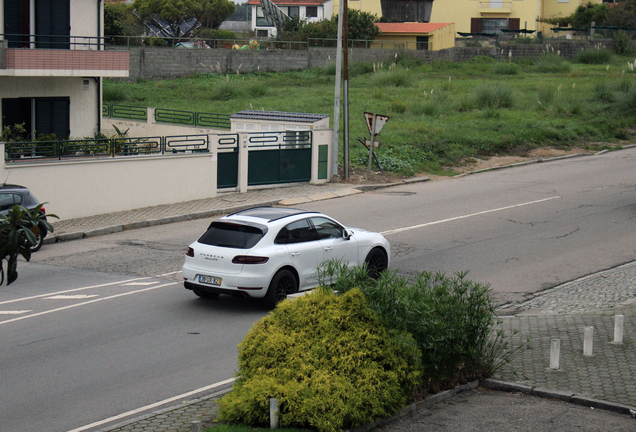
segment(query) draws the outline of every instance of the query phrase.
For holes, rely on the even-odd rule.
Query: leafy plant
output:
[[[611,52],[606,50],[591,49],[587,49],[580,52],[574,57],[573,61],[578,63],[589,64],[608,64],[611,60],[612,56]]]
[[[535,64],[535,68],[538,72],[545,73],[563,73],[568,72],[572,69],[570,63],[561,57],[557,55],[552,53],[542,55]]]
[[[41,211],[43,204],[40,204],[31,210],[17,205],[8,211],[7,215],[0,214],[0,286],[4,281],[6,275],[7,285],[11,284],[18,278],[17,265],[18,256],[22,256],[27,262],[30,261],[31,253],[30,247],[36,244],[40,231],[40,226],[44,226],[49,232],[53,232],[54,228],[45,218],[44,214]],[[49,214],[48,217],[58,218],[56,215]],[[4,261],[7,262],[5,271]]]
[[[415,340],[422,353],[422,364],[425,388],[434,390],[441,387],[448,387],[469,378],[488,376],[504,364],[508,364],[517,349],[510,346],[508,336],[494,331],[498,321],[495,312],[497,305],[489,296],[489,286],[468,280],[463,272],[450,277],[440,273],[423,272],[412,278],[400,277],[386,270],[378,280],[371,279],[364,268],[349,268],[341,262],[329,261],[320,268],[320,280],[323,285],[330,285],[337,292],[344,293],[359,289],[364,293],[372,309],[379,314],[383,322],[389,329],[408,332]]]
[[[268,316],[256,323],[239,346],[239,369],[233,390],[220,401],[220,420],[255,425],[267,425],[269,418],[269,398],[279,398],[279,422],[281,426],[310,427],[319,431],[332,432],[365,424],[374,418],[390,415],[409,401],[420,379],[419,366],[419,351],[411,336],[404,332],[386,330],[378,316],[369,307],[364,295],[358,290],[353,289],[340,296],[328,290],[321,290],[295,300],[284,301]]]

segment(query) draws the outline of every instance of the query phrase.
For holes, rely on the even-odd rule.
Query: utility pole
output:
[[[343,21],[343,2],[341,0],[339,5],[338,26],[338,33],[336,59],[335,95],[334,102],[333,142],[332,145],[332,182],[339,182],[338,166],[339,146],[339,132],[340,110],[340,92],[342,61],[342,43]]]
[[[349,168],[350,164],[349,157],[349,112],[348,89],[349,68],[348,61],[348,0],[342,0],[344,12],[343,15],[343,53],[344,97],[344,131],[343,135],[344,140],[343,147],[343,155],[344,175],[346,180],[349,180]]]

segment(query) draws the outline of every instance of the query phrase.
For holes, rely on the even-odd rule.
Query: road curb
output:
[[[531,396],[535,396],[550,399],[558,400],[588,407],[600,409],[631,415],[630,411],[636,408],[620,403],[605,401],[574,393],[565,391],[548,389],[494,379],[481,380],[480,386],[494,390],[516,393],[523,393]]]

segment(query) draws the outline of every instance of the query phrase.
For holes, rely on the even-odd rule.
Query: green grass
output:
[[[353,64],[349,82],[350,142],[368,135],[363,115],[365,111],[389,115],[390,119],[379,136],[380,147],[377,151],[381,161],[386,159],[391,170],[405,174],[426,172],[442,173],[443,168],[460,164],[463,158],[509,154],[522,155],[534,148],[544,146],[566,148],[585,145],[589,142],[602,142],[606,145],[618,145],[620,140],[631,139],[636,118],[636,74],[624,66],[634,59],[612,55],[606,64],[591,64],[570,62],[551,52],[538,59],[506,59],[500,62],[483,55],[461,63],[446,61],[423,64],[403,55],[381,64]],[[329,114],[333,117],[334,97],[334,65],[321,68],[286,72],[219,75],[201,74],[179,79],[130,83],[106,80],[104,86],[104,102],[192,111],[232,114],[245,109],[257,109]],[[350,151],[351,161],[367,161],[366,149],[353,144]]]
[[[205,432],[308,432],[308,429],[290,428],[279,428],[275,429],[254,427],[246,425],[234,424],[228,423],[224,423],[209,429]]]

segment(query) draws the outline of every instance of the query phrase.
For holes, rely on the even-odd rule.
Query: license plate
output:
[[[219,286],[221,285],[222,279],[218,277],[208,276],[204,275],[200,275],[199,280],[202,283],[204,283]]]

